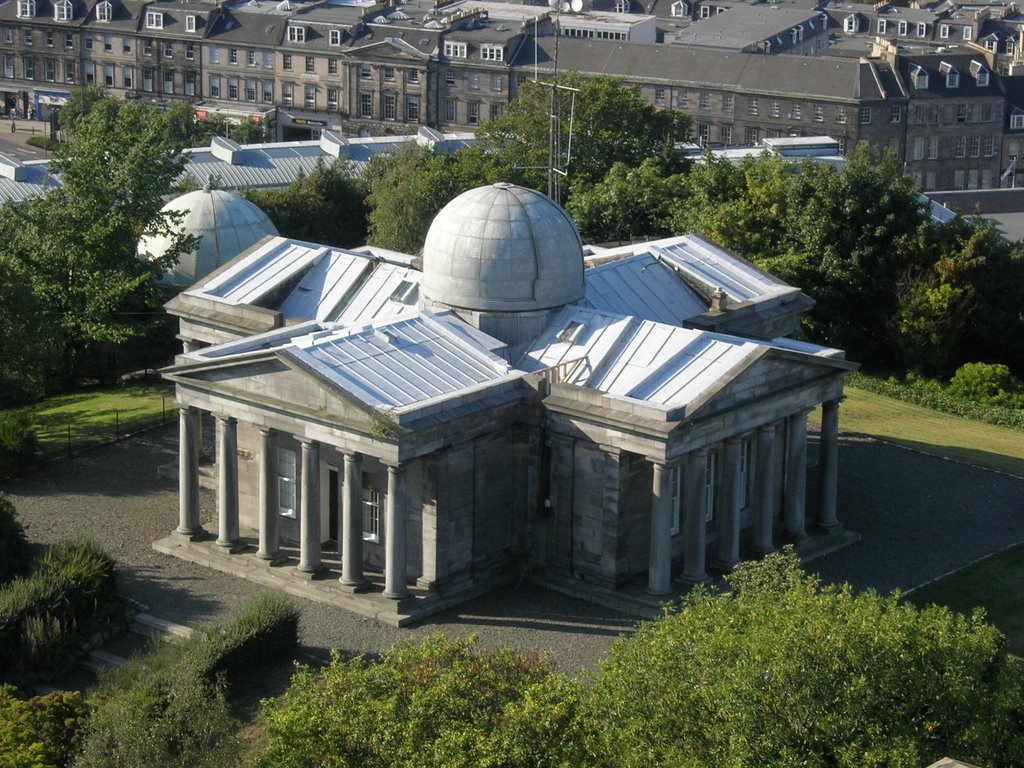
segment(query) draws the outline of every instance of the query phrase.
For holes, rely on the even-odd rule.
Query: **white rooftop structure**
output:
[[[0,201],[20,202],[24,200],[39,197],[52,188],[60,186],[59,178],[51,174],[48,160],[23,161],[12,156],[0,153]]]
[[[162,281],[173,286],[187,287],[219,268],[268,235],[277,235],[277,229],[270,220],[256,205],[230,192],[215,188],[208,182],[203,189],[187,193],[166,204],[162,210],[182,213],[183,217],[176,227],[179,232],[200,237],[195,250],[179,256],[177,264],[169,269]],[[143,237],[138,246],[139,258],[157,259],[165,255],[173,243],[173,237],[162,235]]]

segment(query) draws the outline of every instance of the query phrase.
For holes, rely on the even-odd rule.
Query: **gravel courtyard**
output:
[[[811,568],[829,581],[848,581],[858,588],[909,589],[1024,539],[1024,479],[932,457],[873,440],[845,436],[841,439],[839,515],[846,527],[862,534],[863,541],[812,563]],[[156,616],[187,625],[218,620],[261,589],[258,585],[153,552],[151,542],[166,535],[177,523],[177,496],[175,484],[157,477],[157,466],[176,461],[176,425],[48,465],[29,478],[2,486],[13,501],[32,541],[46,543],[78,535],[94,536],[117,560],[121,569],[121,592]],[[438,630],[454,638],[477,633],[483,643],[550,651],[561,669],[570,672],[594,667],[618,635],[631,629],[635,620],[615,611],[525,585],[466,603],[411,629],[395,629],[328,606],[302,600],[302,640],[306,651],[322,658],[331,647],[348,652],[378,652],[401,638],[417,638]],[[203,521],[213,519],[213,495],[203,491]]]

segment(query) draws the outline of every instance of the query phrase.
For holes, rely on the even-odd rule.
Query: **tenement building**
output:
[[[442,209],[431,226],[421,259],[367,247],[351,251],[268,237],[170,302],[186,350],[164,374],[175,383],[180,419],[178,527],[156,549],[401,624],[521,578],[643,613],[679,590],[790,541],[807,554],[851,540],[837,519],[838,411],[845,375],[855,368],[840,352],[789,339],[811,299],[700,237],[685,236],[613,249],[584,248],[569,215],[544,195],[507,183],[470,190]],[[206,480],[216,487],[216,517],[204,522],[198,488]],[[819,447],[809,455],[808,414],[821,408]],[[208,442],[212,472],[203,457]]]

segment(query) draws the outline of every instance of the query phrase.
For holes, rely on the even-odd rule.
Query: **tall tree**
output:
[[[60,360],[59,374],[66,386],[78,381],[82,362],[99,342],[120,342],[142,333],[158,311],[160,297],[149,282],[180,255],[195,246],[195,238],[175,230],[181,214],[162,212],[163,199],[185,162],[169,146],[161,113],[146,105],[104,97],[76,121],[73,140],[56,150],[53,164],[61,175],[61,185],[42,197],[0,210],[0,241],[6,254],[18,264],[27,278],[42,315],[40,319]],[[142,261],[134,256],[140,236],[162,234],[175,236],[174,245],[160,264]]]
[[[919,609],[894,596],[882,597],[870,591],[855,595],[849,586],[825,586],[802,572],[794,553],[771,555],[763,561],[741,564],[729,579],[734,592],[724,597],[699,588],[684,599],[678,609],[616,644],[595,686],[592,715],[605,725],[605,751],[617,765],[761,766],[918,768],[947,755],[985,766],[1019,765],[1024,756],[1024,735],[1020,723],[1024,678],[1020,661],[1004,655],[1004,638],[977,613],[968,618],[938,607]]]

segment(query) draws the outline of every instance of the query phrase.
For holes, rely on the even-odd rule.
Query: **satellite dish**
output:
[[[559,5],[560,11],[564,13],[570,11],[570,3],[566,0],[562,0]]]
[[[571,8],[574,13],[578,13],[582,11],[583,7],[583,0],[572,0],[571,4]]]

